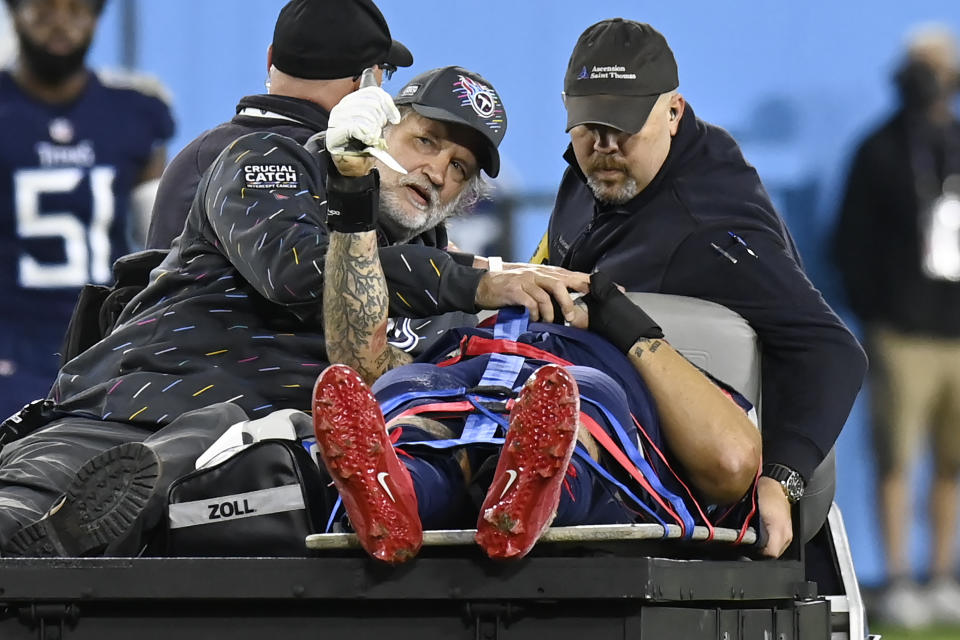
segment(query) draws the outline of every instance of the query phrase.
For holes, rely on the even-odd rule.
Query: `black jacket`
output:
[[[753,167],[745,162],[736,142],[723,130],[697,119],[688,104],[666,161],[653,182],[632,200],[621,206],[599,205],[588,187],[570,148],[564,156],[570,164],[561,185],[548,231],[549,262],[580,271],[603,270],[629,290],[658,292],[696,297],[719,303],[741,314],[755,329],[762,343],[762,417],[765,461],[787,464],[807,478],[833,445],[845,421],[865,374],[866,362],[862,349],[804,274],[793,240],[773,207]]]
[[[150,429],[159,428],[187,411],[219,402],[235,402],[253,419],[281,407],[310,411],[313,381],[328,363],[322,324],[324,262],[327,246],[325,177],[316,158],[294,139],[262,131],[245,135],[226,147],[202,176],[184,228],[163,263],[152,272],[148,286],[126,305],[113,332],[64,366],[51,393],[57,412],[132,423]],[[381,260],[391,293],[391,316],[426,317],[457,311],[473,312],[477,280],[485,271],[460,266],[448,253],[422,242],[380,248]],[[442,330],[435,321],[429,327],[430,335]]]
[[[309,101],[291,97],[271,95],[255,95],[242,98],[236,108],[237,115],[231,120],[206,131],[183,148],[165,169],[160,181],[147,236],[146,249],[169,249],[174,238],[181,233],[202,175],[226,146],[241,136],[258,131],[270,131],[293,139],[302,144],[312,135],[327,128],[329,114],[325,109]],[[257,115],[238,115],[247,108]]]
[[[849,174],[833,245],[834,259],[840,270],[852,310],[865,322],[885,324],[903,332],[946,337],[960,337],[960,284],[927,277],[922,271],[920,216],[940,193],[944,177],[960,172],[960,123],[955,122],[947,131],[932,132],[912,122],[901,112],[865,138],[857,150]]]

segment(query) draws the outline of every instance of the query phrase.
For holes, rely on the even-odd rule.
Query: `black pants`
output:
[[[0,453],[0,546],[22,527],[42,517],[69,485],[79,468],[91,458],[115,446],[130,442],[142,442],[151,448],[160,459],[161,469],[156,500],[147,507],[161,516],[169,484],[193,468],[196,458],[205,450],[230,426],[247,419],[245,412],[234,403],[220,403],[186,413],[156,432],[131,424],[74,417],[59,419],[21,439],[6,445]]]

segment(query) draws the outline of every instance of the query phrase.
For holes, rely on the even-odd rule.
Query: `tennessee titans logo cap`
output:
[[[489,176],[495,177],[499,174],[500,162],[498,147],[506,132],[507,117],[499,95],[490,83],[480,75],[458,66],[450,66],[431,70],[419,75],[408,82],[398,93],[394,100],[397,105],[409,105],[418,113],[427,118],[466,126],[481,134],[485,148],[477,151],[479,164]]]

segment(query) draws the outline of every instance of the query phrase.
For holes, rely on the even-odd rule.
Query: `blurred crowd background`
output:
[[[835,2],[771,3],[749,0],[732,3],[692,0],[682,4],[608,0],[587,3],[565,0],[471,3],[442,0],[379,0],[393,34],[414,52],[414,67],[400,70],[384,87],[393,93],[416,73],[454,63],[480,72],[498,87],[509,113],[509,129],[501,149],[504,167],[495,183],[496,200],[482,207],[479,216],[459,222],[451,236],[461,247],[517,260],[529,258],[543,232],[564,165],[561,155],[568,141],[560,95],[567,58],[577,37],[587,25],[615,15],[651,23],[667,37],[680,65],[680,89],[700,117],[727,128],[741,144],[748,161],[754,164],[796,239],[810,277],[856,332],[861,329],[848,310],[828,253],[843,184],[855,144],[894,110],[897,99],[891,79],[911,29],[934,22],[960,33],[960,1],[928,0],[918,3],[884,0]],[[88,61],[95,68],[129,67],[157,76],[170,91],[177,130],[168,147],[170,157],[203,130],[230,118],[240,96],[262,92],[266,73],[265,53],[282,0],[108,0]],[[867,422],[866,390],[862,395],[838,443],[837,500],[845,517],[858,574],[864,586],[879,585],[886,576],[875,507],[874,473]],[[925,523],[929,463],[917,465],[911,517]],[[4,8],[0,4],[0,63],[10,62],[17,46]],[[910,559],[922,571],[928,561],[926,525],[916,528],[910,540]]]

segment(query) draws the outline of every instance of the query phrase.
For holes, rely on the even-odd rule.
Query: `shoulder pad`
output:
[[[103,85],[110,88],[134,90],[144,95],[159,99],[170,107],[172,98],[168,88],[156,77],[149,74],[122,69],[104,69],[94,71]]]

